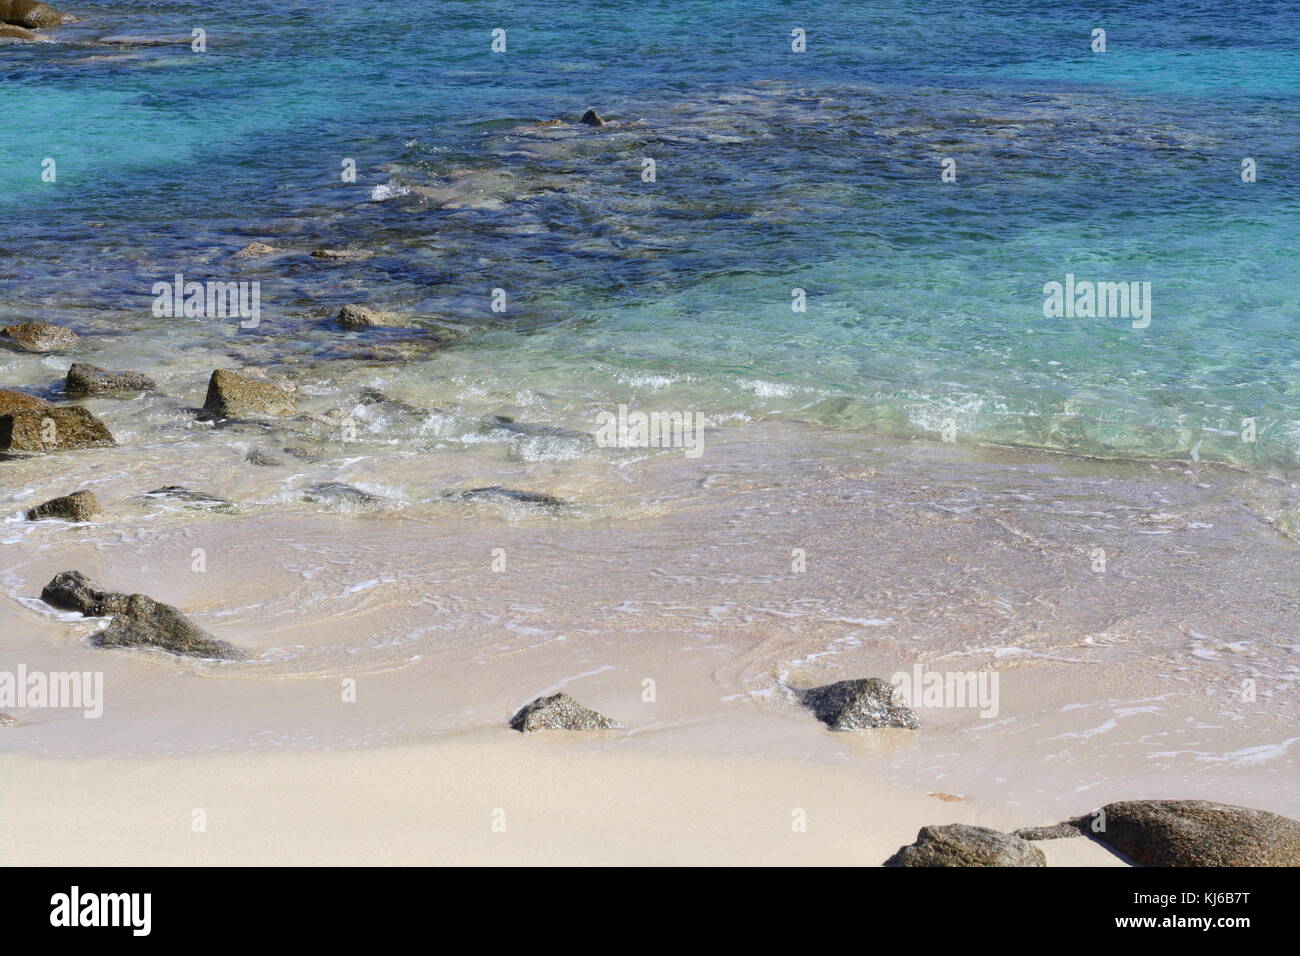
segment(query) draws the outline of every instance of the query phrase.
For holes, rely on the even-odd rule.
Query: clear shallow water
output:
[[[983,3],[824,4],[798,15],[775,3],[643,4],[417,3],[350,7],[321,3],[157,4],[142,12],[93,1],[65,7],[83,20],[56,33],[59,44],[0,48],[0,316],[67,322],[119,364],[183,378],[234,359],[294,369],[309,357],[321,382],[355,373],[325,318],[355,299],[473,331],[454,352],[379,367],[373,382],[448,401],[524,407],[532,419],[590,429],[595,412],[618,403],[699,411],[717,420],[777,416],[933,439],[950,419],[959,438],[1118,457],[1196,457],[1288,473],[1300,463],[1299,211],[1291,162],[1300,144],[1300,14],[1289,4],[1106,3],[1082,20],[1075,5]],[[259,279],[267,312],[262,328],[151,318],[151,285],[179,271],[194,279]],[[1152,326],[1136,331],[1126,319],[1044,319],[1042,286],[1071,272],[1084,279],[1152,282]],[[208,30],[209,52],[96,45],[94,39],[118,34],[186,34],[197,25]],[[14,384],[42,384],[55,373],[37,358],[3,355],[0,370]],[[591,107],[617,123],[601,130],[531,125]],[[321,245],[375,249],[366,262],[325,265],[302,254]],[[232,260],[229,254],[254,238],[297,250],[276,260]],[[940,183],[939,159],[957,158],[958,183]],[[1109,53],[1090,53],[1089,32],[1108,29]],[[59,183],[39,181],[43,157],[59,161]],[[1259,161],[1259,182],[1239,181],[1243,156]],[[791,54],[789,31],[807,29],[809,52]],[[511,295],[505,316],[488,309],[494,287]],[[493,28],[507,29],[508,52],[488,52]],[[1238,439],[1243,417],[1257,419],[1258,443]],[[342,158],[356,159],[358,183],[339,182]],[[412,191],[372,203],[373,189],[389,184]],[[643,157],[657,159],[657,183],[640,181]],[[790,311],[794,287],[808,290],[808,312]]]

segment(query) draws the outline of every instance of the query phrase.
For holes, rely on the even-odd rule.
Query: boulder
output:
[[[498,486],[487,486],[451,493],[451,497],[461,501],[502,500],[550,506],[562,506],[568,504],[563,500],[546,494],[516,490]]]
[[[882,727],[918,729],[920,724],[912,710],[897,699],[894,686],[888,682],[878,678],[843,681],[802,691],[802,703],[833,731],[844,731]]]
[[[291,414],[295,411],[293,394],[295,390],[291,384],[261,380],[246,375],[224,370],[215,370],[211,376],[203,410],[205,414],[212,417],[229,418],[252,414],[277,416]]]
[[[566,730],[581,731],[615,729],[622,727],[618,723],[582,706],[574,699],[566,694],[559,693],[549,696],[539,697],[519,710],[510,720],[509,725],[512,729],[525,733],[543,730]]]
[[[0,415],[0,452],[37,452],[111,446],[116,444],[106,425],[86,409],[74,406],[31,409],[17,409]]]
[[[583,125],[598,127],[606,125],[606,121],[593,109],[588,109],[582,116],[579,121]]]
[[[156,381],[138,372],[132,371],[109,371],[97,366],[85,363],[73,363],[67,374],[64,389],[65,395],[72,397],[81,397],[89,395],[124,393],[134,393],[157,390]]]
[[[4,24],[6,25],[0,25],[0,39],[7,39],[22,42],[37,42],[43,39],[40,35],[22,27]]]
[[[76,611],[86,616],[95,617],[120,613],[127,607],[128,595],[107,591],[78,571],[66,571],[56,575],[41,593],[41,599],[51,606],[63,610]]]
[[[66,21],[73,21],[75,18],[61,14],[45,3],[34,0],[0,0],[0,21],[22,27],[36,29],[57,26]]]
[[[1105,804],[1100,814],[1080,818],[1087,832],[1140,865],[1176,867],[1300,866],[1300,822],[1269,812],[1203,800],[1141,800]]]
[[[0,389],[0,416],[15,410],[37,410],[47,408],[49,404],[41,398],[20,391],[8,389]]]
[[[987,828],[962,824],[927,826],[921,828],[914,843],[902,847],[883,864],[889,867],[1046,867],[1046,859],[1041,849],[1016,836]]]
[[[248,258],[265,256],[278,252],[278,249],[266,243],[255,240],[233,254],[235,258]]]
[[[3,332],[5,336],[26,351],[42,353],[57,351],[73,347],[79,340],[79,336],[70,330],[52,324],[37,322],[28,322],[4,327]]]
[[[246,656],[227,642],[217,639],[192,623],[175,607],[156,601],[142,594],[131,594],[124,609],[114,614],[109,626],[95,637],[94,642],[99,647],[145,647],[161,649],[177,655],[213,659],[238,660]]]
[[[341,327],[350,330],[358,330],[385,325],[383,317],[379,312],[364,306],[350,304],[344,306],[338,314],[338,321]]]
[[[76,522],[92,520],[102,514],[99,504],[93,492],[82,490],[47,501],[26,511],[26,519],[32,521],[53,518]]]

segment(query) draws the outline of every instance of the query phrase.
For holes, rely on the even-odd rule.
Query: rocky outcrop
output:
[[[36,409],[16,409],[0,415],[0,452],[41,452],[111,446],[116,444],[106,425],[86,409],[74,406],[62,407],[49,406]]]
[[[8,389],[0,389],[0,415],[4,415],[16,410],[39,410],[49,407],[48,403],[42,399],[24,392]]]
[[[1300,866],[1300,822],[1269,812],[1202,800],[1140,800],[1106,804],[1099,812],[1079,819],[1085,831],[1140,865],[1169,867]]]
[[[1041,849],[1016,836],[987,828],[962,824],[921,827],[914,843],[902,847],[883,864],[889,867],[1046,867],[1046,859]]]
[[[211,659],[239,660],[246,656],[236,648],[198,628],[176,608],[138,593],[129,595],[104,590],[79,572],[69,571],[57,575],[42,591],[42,599],[53,607],[77,611],[87,616],[113,615],[108,627],[93,638],[93,644],[102,647],[156,648],[178,655]]]
[[[802,691],[801,702],[833,731],[845,731],[883,727],[919,729],[919,721],[911,709],[897,699],[894,685],[878,678],[843,681]]]
[[[4,327],[3,332],[4,336],[20,348],[32,352],[45,353],[63,350],[76,345],[80,337],[70,330],[52,324],[37,322],[27,322]]]
[[[37,29],[57,26],[63,22],[73,22],[76,18],[60,13],[45,3],[34,0],[0,0],[0,21],[29,29]]]
[[[157,384],[153,379],[141,373],[133,371],[109,371],[97,366],[85,363],[73,363],[66,376],[64,394],[70,397],[81,397],[91,395],[134,393],[156,390]]]
[[[61,610],[76,611],[88,617],[96,617],[120,613],[126,609],[128,595],[107,591],[78,571],[66,571],[59,574],[46,585],[41,594],[41,599],[51,606]]]
[[[47,501],[26,511],[25,515],[27,520],[58,519],[77,522],[90,521],[100,516],[102,512],[94,492],[82,490]]]
[[[543,730],[559,730],[582,731],[616,729],[622,727],[618,723],[596,712],[584,707],[567,694],[559,693],[549,696],[539,697],[519,710],[510,720],[509,725],[512,729],[525,733]]]
[[[233,254],[235,258],[249,258],[260,257],[276,253],[281,250],[266,243],[255,240]]]
[[[588,109],[582,116],[579,121],[583,125],[598,127],[606,125],[606,121],[593,109]]]
[[[211,376],[203,410],[204,416],[219,418],[236,418],[248,415],[262,415],[279,416],[291,414],[295,411],[294,394],[296,390],[290,383],[268,381],[225,370],[215,370]]]
[[[462,501],[500,500],[549,506],[562,506],[568,504],[563,500],[546,494],[516,490],[498,486],[485,486],[451,493],[450,497]]]

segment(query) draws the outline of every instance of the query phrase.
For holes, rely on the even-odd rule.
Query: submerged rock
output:
[[[234,510],[235,506],[234,502],[219,496],[200,491],[191,490],[181,486],[165,486],[143,494],[141,498],[158,499],[179,503],[187,507],[228,512]]]
[[[833,731],[844,731],[882,727],[919,729],[919,721],[911,709],[896,699],[896,691],[893,685],[879,678],[843,681],[802,691],[802,703]]]
[[[35,409],[15,409],[0,416],[0,451],[13,452],[38,452],[112,446],[115,442],[107,427],[88,410],[76,406],[60,407],[49,406]]]
[[[259,449],[252,449],[247,454],[245,459],[248,463],[259,466],[270,467],[281,466],[285,464],[284,460]]]
[[[16,410],[39,410],[49,407],[49,403],[39,397],[20,391],[8,389],[0,389],[0,416]]]
[[[887,867],[1042,867],[1047,865],[1043,851],[1025,840],[1013,835],[982,827],[960,824],[940,826],[927,826],[921,828],[914,843],[902,847],[883,864]]]
[[[579,121],[583,125],[598,127],[606,125],[606,121],[593,109],[588,109],[582,116]]]
[[[281,250],[268,244],[255,240],[233,254],[235,258],[244,258],[259,257],[273,254]]]
[[[551,506],[562,506],[568,504],[563,500],[546,494],[516,490],[498,486],[487,486],[451,493],[450,497],[463,501],[494,500],[505,500],[531,504],[537,504]]]
[[[512,729],[525,733],[543,730],[568,730],[579,731],[619,729],[622,725],[596,712],[584,707],[567,694],[558,693],[550,696],[539,697],[519,710],[510,720],[509,725]]]
[[[295,388],[289,383],[266,381],[242,374],[218,369],[211,376],[203,410],[205,416],[212,417],[231,418],[249,414],[280,416],[291,414],[295,411],[294,394]]]
[[[1268,812],[1203,800],[1142,800],[1106,804],[1099,815],[1079,818],[1090,834],[1140,865],[1176,867],[1300,866],[1300,822]]]
[[[79,340],[79,336],[71,330],[47,323],[37,322],[28,322],[4,327],[3,334],[24,350],[41,353],[57,351],[74,346]]]
[[[505,416],[492,416],[485,422],[484,429],[488,431],[495,430],[501,430],[530,437],[548,437],[572,439],[592,439],[591,434],[558,427],[516,422],[513,418]]]
[[[192,623],[175,607],[156,601],[142,594],[131,594],[124,609],[114,614],[109,626],[93,640],[96,645],[102,647],[147,647],[158,648],[178,655],[214,659],[239,660],[246,656],[228,643],[214,637]]]
[[[372,494],[347,484],[339,482],[321,482],[309,486],[304,493],[303,499],[312,502],[326,504],[338,504],[358,506],[373,506],[391,500],[382,496]]]
[[[62,610],[75,611],[89,617],[95,617],[120,613],[126,609],[128,596],[121,593],[107,591],[78,571],[66,571],[56,575],[41,593],[41,599],[51,606]]]
[[[120,393],[133,393],[156,390],[157,384],[153,379],[136,371],[109,371],[97,366],[85,363],[73,363],[67,374],[64,389],[65,394],[71,397],[79,397],[89,395]]]
[[[39,42],[45,39],[40,35],[22,27],[5,24],[0,26],[0,39],[7,39],[22,42]]]
[[[382,314],[365,306],[350,304],[344,306],[338,314],[337,318],[341,327],[350,330],[358,330],[375,327],[383,327],[386,323]]]
[[[92,491],[82,490],[47,501],[26,511],[25,515],[27,519],[32,521],[53,518],[71,521],[90,521],[102,514],[97,498]]]
[[[337,249],[319,248],[310,253],[312,257],[329,261],[359,261],[367,259],[374,255],[373,251],[357,249]]]
[[[34,0],[0,0],[0,21],[22,27],[36,29],[57,26],[63,22],[74,22],[76,18],[60,13],[45,3]]]

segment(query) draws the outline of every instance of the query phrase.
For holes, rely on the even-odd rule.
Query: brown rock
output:
[[[1153,800],[1109,803],[1092,817],[1084,817],[1086,831],[1140,865],[1173,867],[1300,866],[1300,821],[1264,811],[1201,800]]]
[[[38,410],[48,407],[48,403],[38,397],[20,391],[7,389],[0,389],[0,416],[16,410]]]
[[[127,607],[128,595],[107,591],[78,571],[66,571],[56,575],[41,593],[41,599],[51,606],[63,610],[76,611],[86,616],[94,617],[120,613]]]
[[[105,425],[86,409],[74,406],[52,406],[41,409],[17,409],[0,416],[0,452],[37,452],[111,446],[116,443]]]
[[[0,21],[22,27],[34,29],[56,26],[63,22],[76,20],[59,13],[47,4],[33,0],[0,0]]]
[[[36,322],[29,322],[7,326],[3,330],[4,334],[21,348],[33,352],[51,352],[66,349],[76,344],[79,340],[79,336],[70,330],[52,324]]]
[[[921,827],[914,843],[901,848],[883,864],[889,867],[1046,867],[1046,859],[1041,849],[1016,836],[987,828],[962,824]]]
[[[350,330],[357,330],[384,325],[382,316],[374,310],[364,306],[350,304],[343,307],[338,314],[339,324],[344,328]]]
[[[84,490],[47,501],[26,511],[26,519],[33,521],[48,518],[54,518],[72,521],[90,521],[102,514],[99,504],[93,492]]]
[[[278,416],[292,414],[295,410],[293,394],[295,390],[292,384],[260,380],[243,374],[222,370],[215,370],[211,376],[203,411],[207,416],[228,418],[251,414]]]
[[[122,612],[114,614],[111,624],[95,638],[96,645],[102,647],[147,647],[158,648],[178,655],[212,659],[240,660],[246,655],[228,643],[214,637],[192,623],[175,607],[156,601],[142,594],[131,594]]]
[[[122,393],[134,393],[157,390],[156,381],[136,371],[111,371],[86,363],[73,363],[67,374],[64,390],[65,394],[71,397],[79,397],[88,395]]]
[[[4,24],[6,25],[0,25],[0,39],[11,39],[26,42],[36,42],[42,39],[40,35],[22,27]]]
[[[265,243],[258,241],[254,241],[233,254],[235,258],[243,258],[260,257],[275,253],[279,251],[277,248]]]

